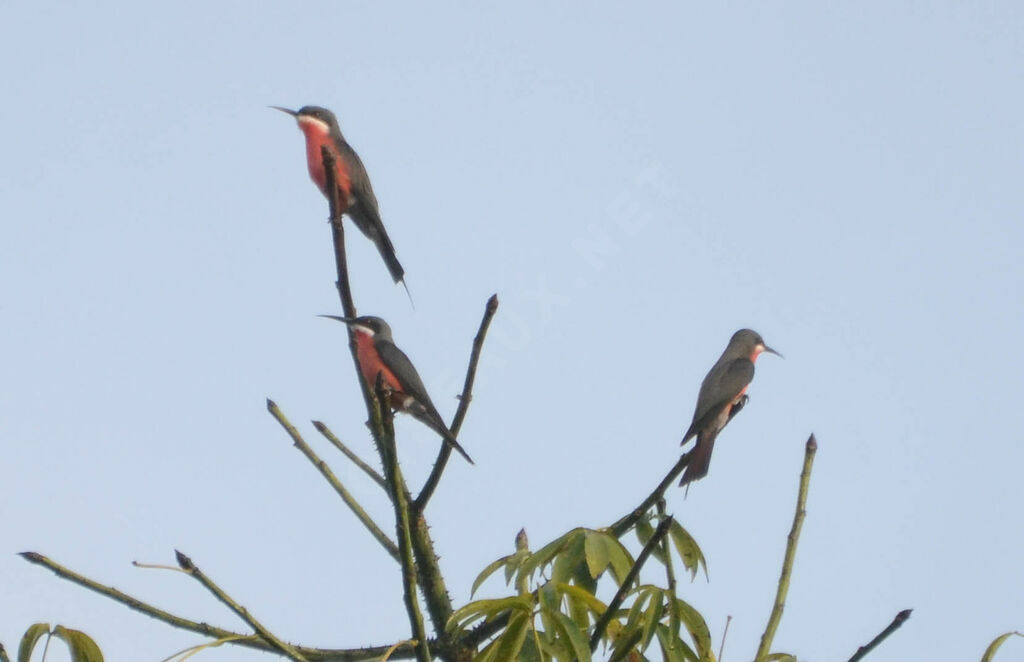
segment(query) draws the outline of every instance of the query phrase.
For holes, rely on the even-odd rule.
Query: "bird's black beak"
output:
[[[763,349],[762,351],[766,353],[769,353],[777,356],[780,358],[784,358],[780,353],[773,349],[765,345],[762,345]]]
[[[355,324],[356,320],[355,318],[349,318],[333,315],[318,315],[318,317],[332,319],[343,323],[347,325]]]
[[[287,108],[275,106],[269,106],[269,108],[275,109],[282,112],[292,116],[297,118],[298,112]]]

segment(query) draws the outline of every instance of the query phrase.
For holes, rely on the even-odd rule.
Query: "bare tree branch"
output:
[[[754,659],[758,660],[769,653],[776,632],[781,619],[788,590],[797,546],[804,517],[806,513],[805,509],[810,477],[817,446],[816,440],[813,433],[806,442],[803,467],[800,477],[798,496],[794,518],[788,539],[774,605]]]
[[[485,337],[492,319],[498,308],[497,294],[493,294],[487,301],[484,314],[479,328],[473,342],[469,364],[459,404],[450,427],[452,434],[457,437],[472,398],[472,390],[475,380],[476,371]],[[432,470],[413,504],[413,512],[418,515],[423,512],[437,485],[443,472],[451,453],[451,447],[447,444],[442,444],[441,449]]]
[[[273,401],[267,398],[267,409],[292,438],[294,446],[300,450],[320,472],[344,502],[373,536],[395,560],[399,562],[399,552],[398,547],[378,526],[337,478],[330,468],[305,442],[297,430],[288,420]]]
[[[25,560],[48,569],[60,577],[122,604],[133,610],[177,628],[189,631],[217,640],[229,640],[233,644],[266,652],[276,652],[275,648],[256,635],[246,635],[177,616],[156,607],[112,587],[103,585],[63,566],[41,554],[33,552],[24,552],[20,554]],[[312,662],[356,662],[380,657],[392,650],[391,659],[409,659],[414,657],[412,647],[400,641],[397,649],[392,645],[347,649],[324,649],[308,647],[295,647],[299,652]],[[431,647],[441,649],[437,642],[431,641]]]
[[[855,654],[850,658],[848,662],[858,662],[901,626],[911,615],[912,609],[906,609],[901,611],[894,617],[893,621],[867,644],[858,648]]]
[[[665,491],[674,483],[675,479],[685,468],[689,462],[692,451],[682,455],[679,460],[662,480],[651,494],[635,509],[611,525],[610,532],[616,537],[620,537],[630,530],[664,495]]]
[[[258,635],[275,649],[296,662],[309,662],[306,658],[294,648],[277,637],[251,615],[246,608],[233,599],[210,579],[183,553],[176,550],[176,556],[179,566],[194,578],[209,591],[220,601],[227,606],[244,621],[251,626]]]
[[[375,470],[350,449],[322,422],[314,419],[312,423],[317,430],[333,445],[383,489],[387,490],[384,478]]]

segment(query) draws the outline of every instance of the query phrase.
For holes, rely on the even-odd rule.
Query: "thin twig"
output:
[[[611,533],[616,537],[620,537],[629,531],[663,496],[668,487],[674,483],[675,479],[685,468],[689,462],[692,451],[682,455],[679,460],[662,480],[651,494],[635,509],[621,518],[609,527]]]
[[[487,301],[484,314],[473,342],[469,364],[459,403],[450,428],[453,436],[457,436],[467,413],[469,405],[472,399],[472,390],[475,380],[476,372],[484,340],[492,319],[498,308],[498,297],[494,293]],[[450,444],[442,444],[439,454],[429,475],[413,504],[413,512],[417,514],[423,512],[439,481],[451,453]]]
[[[607,627],[624,600],[629,591],[631,586],[648,558],[655,548],[667,534],[674,519],[670,516],[662,520],[649,541],[644,547],[624,579],[615,595],[596,623],[590,642],[591,652],[595,651]]]
[[[387,489],[384,479],[378,472],[365,462],[355,453],[350,449],[322,422],[314,419],[312,423],[317,430],[333,445],[383,489]]]
[[[805,509],[810,477],[817,446],[816,440],[813,433],[806,442],[803,467],[800,477],[798,497],[794,518],[788,539],[774,605],[754,659],[758,660],[769,653],[776,632],[781,619],[789,586],[796,550],[803,521],[806,513]]]
[[[396,532],[402,569],[404,600],[409,619],[413,637],[417,641],[416,650],[418,662],[431,662],[430,649],[425,645],[426,633],[422,615],[418,606],[417,575],[412,548],[412,539],[410,519],[410,507],[405,490],[398,463],[389,393],[384,383],[382,374],[378,374],[375,389],[381,415],[381,443],[386,482],[391,487],[396,523]]]
[[[354,514],[386,551],[397,561],[399,560],[398,546],[384,533],[337,478],[327,464],[306,444],[297,430],[288,420],[273,401],[267,398],[267,409],[292,438],[294,446],[300,450],[320,472]]]
[[[246,608],[233,599],[210,579],[183,553],[176,550],[176,558],[179,565],[209,591],[220,601],[227,606],[244,621],[263,639],[281,653],[296,662],[309,662],[306,658],[297,650],[274,635],[250,614]]]
[[[727,615],[727,620],[723,632],[719,650],[718,655],[718,662],[722,662],[722,657],[727,634],[732,619],[732,615]]]
[[[867,644],[858,648],[855,654],[850,658],[848,662],[858,662],[872,650],[900,627],[911,615],[912,609],[906,609],[901,611],[894,617],[893,621]]]

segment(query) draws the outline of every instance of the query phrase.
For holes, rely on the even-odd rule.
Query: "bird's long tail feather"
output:
[[[690,460],[684,472],[679,484],[681,486],[687,485],[692,482],[700,479],[707,475],[709,468],[715,437],[703,438],[698,434],[698,439],[696,444],[690,455]]]

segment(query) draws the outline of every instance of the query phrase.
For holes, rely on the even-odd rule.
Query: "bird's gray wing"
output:
[[[692,423],[683,438],[683,443],[690,439],[726,406],[733,402],[743,389],[749,385],[754,375],[754,363],[745,357],[732,361],[717,371],[714,367],[702,384]]]

